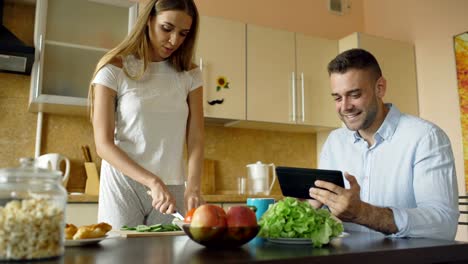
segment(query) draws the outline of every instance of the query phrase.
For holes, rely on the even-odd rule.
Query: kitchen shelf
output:
[[[97,203],[99,199],[99,196],[93,195],[81,194],[83,195],[70,195],[69,193],[67,202],[70,203]]]
[[[138,4],[122,0],[37,0],[35,24],[35,41],[36,53],[31,78],[31,89],[29,103],[29,112],[41,112],[70,115],[88,115],[87,106],[88,90],[92,75],[99,60],[104,54],[117,45],[123,40],[136,21]]]
[[[47,40],[46,39],[45,44],[47,44],[52,45],[78,49],[96,51],[105,52],[109,51],[109,49],[96,47],[92,46],[83,45],[70,43],[57,41]]]

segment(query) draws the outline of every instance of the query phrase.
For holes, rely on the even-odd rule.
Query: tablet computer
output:
[[[276,167],[276,172],[277,176],[283,196],[288,196],[292,197],[308,199],[312,199],[309,194],[309,189],[315,186],[314,182],[317,180],[327,181],[344,188],[343,176],[341,171],[333,170],[313,169],[305,168],[285,167]]]

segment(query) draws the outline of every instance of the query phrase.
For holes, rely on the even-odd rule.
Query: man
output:
[[[372,230],[398,237],[427,237],[453,240],[456,233],[459,213],[457,205],[458,194],[454,160],[450,142],[445,133],[437,126],[420,118],[401,113],[395,105],[382,103],[388,85],[373,54],[361,49],[351,49],[340,54],[327,65],[337,113],[347,128],[342,128],[332,131],[324,145],[320,157],[320,168],[344,171],[346,189],[324,181],[316,181],[317,188],[310,188],[311,204],[317,206],[321,203],[326,205],[333,214],[345,222],[345,229],[364,231]]]

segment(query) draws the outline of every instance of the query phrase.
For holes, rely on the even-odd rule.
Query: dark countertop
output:
[[[274,195],[276,194],[268,195],[250,195],[230,194],[204,194],[202,195],[205,201],[211,203],[245,203],[248,197],[249,198],[263,198],[267,197],[270,198],[274,198],[276,202],[277,201],[283,199],[283,195]]]
[[[212,249],[201,246],[192,241],[186,236],[171,236],[132,238],[117,238],[104,240],[100,244],[78,247],[67,247],[64,256],[57,260],[52,260],[45,263],[93,263],[98,264],[111,263],[115,264],[124,263],[250,263],[375,263],[383,264],[388,263],[394,264],[411,263],[468,263],[468,243],[420,238],[403,239],[385,238],[383,235],[357,232],[350,232],[349,236],[342,238],[336,239],[329,245],[319,248],[314,248],[309,245],[276,244],[260,238],[256,238],[244,246],[234,249]]]
[[[284,197],[281,195],[275,194],[266,196],[264,195],[244,195],[225,193],[227,194],[204,194],[202,195],[206,202],[211,203],[245,203],[247,198],[251,197],[255,198],[268,197],[273,198],[277,201]],[[94,195],[81,194],[83,195],[68,195],[68,203],[97,203],[99,197]]]

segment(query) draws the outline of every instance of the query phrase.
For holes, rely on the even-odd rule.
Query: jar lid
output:
[[[29,177],[55,179],[59,179],[61,176],[61,172],[40,168],[35,166],[35,158],[20,158],[20,167],[16,168],[8,168],[0,169],[0,178],[17,177]]]

